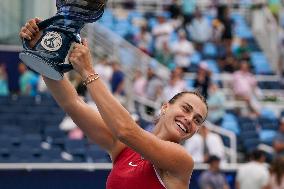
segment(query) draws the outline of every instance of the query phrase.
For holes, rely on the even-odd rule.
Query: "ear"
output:
[[[163,103],[163,104],[160,111],[161,111],[161,115],[165,114],[165,113],[169,107],[169,103]]]

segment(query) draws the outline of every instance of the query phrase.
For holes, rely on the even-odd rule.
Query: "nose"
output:
[[[197,125],[193,123],[193,114],[191,114],[187,115],[184,119],[184,120],[186,124],[187,126],[188,124],[188,128],[189,127],[191,131],[189,132],[194,133],[196,133],[198,130],[198,126]]]
[[[185,116],[184,119],[185,123],[190,125],[192,123],[193,119],[193,114],[189,114]]]

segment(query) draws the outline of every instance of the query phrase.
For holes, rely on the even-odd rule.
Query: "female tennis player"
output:
[[[193,92],[185,92],[179,93],[161,107],[161,113],[159,118],[152,133],[147,132],[137,125],[125,108],[117,101],[104,84],[94,69],[90,52],[85,39],[82,44],[76,44],[70,54],[69,59],[73,66],[75,71],[81,76],[91,96],[98,108],[99,112],[93,110],[79,98],[72,84],[68,81],[66,77],[62,80],[56,81],[46,78],[44,80],[55,99],[62,109],[70,115],[73,120],[84,132],[90,139],[99,145],[110,154],[113,164],[113,168],[107,180],[106,187],[108,189],[185,189],[189,187],[190,178],[193,170],[194,163],[192,158],[180,144],[180,143],[194,135],[200,126],[201,127],[207,115],[207,106],[204,98],[197,93]],[[30,40],[30,46],[32,47],[40,37],[41,33],[37,26],[39,19],[32,19],[20,30],[20,37]]]

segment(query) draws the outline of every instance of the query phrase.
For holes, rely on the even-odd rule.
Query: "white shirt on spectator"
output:
[[[261,189],[268,184],[269,180],[269,172],[265,164],[254,161],[250,162],[249,162],[241,166],[237,172],[236,180],[237,180],[240,186],[240,189]]]
[[[214,155],[218,156],[221,160],[221,162],[222,162],[226,161],[225,156],[225,148],[222,140],[220,136],[221,135],[219,135],[215,133],[211,132],[207,134],[206,139],[206,144],[208,148],[209,153],[210,155]]]
[[[157,26],[153,28],[152,33],[155,37],[156,35],[155,48],[159,50],[160,50],[165,42],[169,42],[170,36],[170,35],[174,30],[173,24],[169,22],[165,22],[165,23],[157,25]]]
[[[113,71],[112,67],[108,65],[100,64],[96,64],[95,67],[96,72],[98,73],[106,85],[107,85],[108,89],[110,89],[110,81],[112,77]]]
[[[189,139],[185,142],[184,146],[187,151],[192,157],[195,163],[203,163],[204,159],[203,139],[202,138],[199,134],[195,134]]]
[[[201,135],[197,134],[194,135],[194,136],[186,141],[185,146],[186,150],[191,154],[195,162],[204,162],[204,141]],[[221,162],[226,162],[225,155],[225,148],[223,143],[221,137],[217,134],[211,132],[207,134],[206,139],[206,143],[208,150],[209,155],[214,155],[218,156],[221,160]]]
[[[182,91],[186,90],[186,82],[184,80],[180,80],[178,81],[173,85],[169,85],[168,83],[168,85],[164,87],[163,92],[163,97],[166,102],[170,100],[172,97],[178,93],[182,92]]]
[[[212,27],[209,22],[205,17],[201,17],[203,18],[197,19],[195,18],[187,29],[188,29],[191,37],[193,41],[201,43],[207,42],[211,37],[212,35]]]
[[[185,39],[177,41],[172,45],[172,51],[174,54],[174,61],[177,66],[182,67],[188,67],[190,64],[190,54],[191,56],[194,52],[194,48],[191,42]]]

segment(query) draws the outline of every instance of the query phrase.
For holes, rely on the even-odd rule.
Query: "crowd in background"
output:
[[[128,40],[144,52],[156,59],[171,70],[169,81],[163,81],[155,72],[155,67],[150,65],[145,74],[140,70],[136,70],[132,81],[134,94],[152,101],[166,102],[179,92],[186,90],[199,90],[207,99],[209,111],[208,120],[217,125],[221,125],[225,110],[226,97],[221,88],[221,84],[212,79],[212,73],[206,60],[202,61],[195,70],[190,58],[196,52],[201,52],[207,42],[214,43],[218,48],[216,59],[221,72],[227,72],[232,74],[232,81],[231,85],[235,99],[244,101],[248,107],[247,115],[254,117],[260,116],[260,106],[258,99],[262,94],[251,66],[249,56],[251,50],[246,39],[235,38],[233,34],[234,23],[230,16],[229,7],[213,4],[208,8],[207,13],[214,18],[210,23],[196,5],[196,0],[184,0],[180,5],[178,1],[174,0],[168,10],[171,14],[171,19],[167,19],[162,15],[157,16],[158,24],[150,29],[145,22],[141,27],[139,33],[134,36],[128,36]],[[275,151],[275,157],[269,170],[267,166],[264,152],[257,150],[251,151],[247,162],[237,171],[236,184],[238,189],[284,189],[284,118],[279,118],[279,130],[272,145]],[[209,163],[209,169],[200,176],[199,184],[201,189],[228,189],[229,186],[224,175],[220,170],[220,164],[228,162],[225,152],[225,146],[222,137],[206,128],[202,127],[199,132],[183,144],[195,161],[199,163]],[[108,87],[121,103],[125,103],[126,98],[125,75],[119,61],[104,55],[96,59],[95,69]],[[24,64],[20,63],[18,69],[20,75],[18,95],[35,96],[39,94],[49,94],[41,76],[28,69]],[[69,132],[68,136],[72,139],[83,139],[83,134],[67,115],[59,126],[63,130]],[[5,64],[0,63],[0,96],[11,95],[9,91],[7,74],[5,70]],[[81,78],[71,72],[68,76],[80,95],[89,100]],[[284,27],[284,17],[278,6],[278,1],[271,1],[269,5],[274,15],[279,19],[279,23]],[[196,75],[190,87],[184,79],[184,73],[196,71]],[[177,34],[175,41],[171,39],[174,30]],[[125,6],[134,6],[131,3]],[[87,102],[94,106],[93,102]]]

